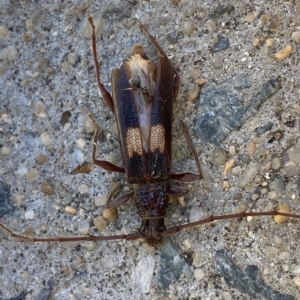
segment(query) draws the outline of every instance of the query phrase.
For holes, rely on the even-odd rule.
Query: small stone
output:
[[[183,245],[185,249],[186,250],[187,250],[191,249],[192,245],[192,244],[190,239],[186,239],[183,241]]]
[[[104,218],[103,216],[99,216],[95,218],[94,218],[93,222],[95,227],[99,230],[102,231],[107,227],[107,222]]]
[[[230,185],[229,181],[223,181],[222,186],[223,189],[225,190],[229,188],[230,188]]]
[[[151,256],[153,255],[149,255],[147,256],[140,259],[140,260],[134,269],[130,277],[131,281],[136,289],[138,289],[141,293],[145,294],[149,293],[151,285],[152,278],[154,273],[155,263],[155,259]]]
[[[89,232],[90,226],[90,225],[88,221],[82,221],[79,223],[78,230],[79,234],[81,235],[85,235]]]
[[[272,46],[273,42],[273,38],[268,38],[266,41],[266,45],[268,48]]]
[[[230,146],[228,152],[229,150],[229,155],[232,156],[236,154],[236,150],[235,146],[232,145]]]
[[[255,38],[254,43],[253,41],[253,46],[256,47],[258,47],[260,44],[260,39],[259,38]]]
[[[253,216],[247,216],[246,220],[248,221],[246,222],[251,222],[253,220]]]
[[[100,195],[102,194],[98,195],[95,198],[95,206],[98,206],[96,207],[106,205],[107,201],[107,195]]]
[[[43,193],[50,196],[54,194],[55,192],[55,187],[53,183],[48,180],[44,180],[41,186],[41,189]]]
[[[270,182],[269,187],[270,190],[281,191],[284,189],[285,185],[282,179],[280,178],[275,179],[274,181]]]
[[[30,211],[25,212],[25,219],[28,220],[33,220],[35,217],[35,212],[32,210],[28,210]]]
[[[274,170],[279,170],[281,166],[281,162],[279,158],[277,157],[276,157],[272,159],[271,164],[271,168]]]
[[[198,221],[203,219],[207,216],[206,211],[205,212],[202,208],[198,207],[193,207],[190,211],[189,221],[192,223],[193,222]]]
[[[90,251],[94,251],[96,248],[96,243],[92,241],[86,241],[88,242],[84,242],[83,245],[84,248]]]
[[[230,159],[226,162],[225,166],[223,174],[224,172],[224,176],[225,175],[232,169],[235,163],[235,159]]]
[[[277,193],[274,191],[270,191],[272,192],[268,192],[267,195],[268,199],[273,200],[275,200],[277,197]]]
[[[262,188],[260,192],[262,193],[260,194],[267,194],[268,190],[267,188]]]
[[[20,207],[22,206],[26,198],[26,196],[24,195],[15,195],[15,198],[17,206]]]
[[[85,0],[81,1],[79,5],[79,9],[80,11],[84,11],[89,8],[90,4],[90,1],[88,0]]]
[[[184,98],[188,101],[192,101],[196,99],[199,96],[200,90],[201,89],[197,88],[192,90],[184,94]]]
[[[198,268],[196,270],[195,268],[194,275],[194,276],[197,281],[201,281],[204,277],[204,273],[202,269]]]
[[[41,165],[47,162],[48,158],[47,155],[41,154],[37,156],[36,159],[37,164],[40,164]]]
[[[277,211],[280,212],[289,214],[290,212],[290,208],[289,204],[285,203],[283,203],[279,205],[278,204]],[[287,216],[283,216],[278,215],[274,216],[274,219],[277,224],[281,224],[286,222],[288,219],[288,217]]]
[[[181,0],[182,9],[182,13],[183,13],[185,17],[191,17],[197,10],[197,6],[195,1],[193,0]]]
[[[232,295],[228,292],[223,292],[221,295],[221,299],[224,300],[232,300]]]
[[[199,251],[195,252],[194,252],[192,256],[193,260],[192,264],[194,265],[192,266],[198,267],[203,265],[207,262],[208,258],[209,257],[205,254]]]
[[[243,194],[239,192],[235,193],[233,196],[233,200],[235,201],[239,201],[243,198]]]
[[[74,65],[75,65],[75,64],[77,60],[77,55],[74,53],[69,53],[67,57],[68,61],[69,64]]]
[[[60,124],[64,125],[68,123],[71,116],[71,112],[69,111],[64,111],[62,114],[60,121]]]
[[[232,169],[232,173],[233,175],[237,175],[241,173],[242,172],[242,168],[239,166],[237,166]]]
[[[74,208],[70,206],[66,206],[65,208],[65,212],[69,214],[73,214],[73,215],[77,214],[77,210]]]
[[[8,64],[7,63],[3,61],[4,62],[0,62],[0,76],[4,75],[6,72],[8,68]]]
[[[268,246],[270,247],[267,247],[265,253],[266,257],[270,258],[274,258],[278,255],[279,251],[276,247],[272,246]]]
[[[213,67],[215,70],[219,70],[223,68],[223,59],[219,56],[215,56],[214,58],[213,56],[211,63]]]
[[[213,159],[213,163],[215,167],[219,167],[225,165],[226,161],[227,161],[228,155],[227,151],[221,148],[215,148],[213,152],[212,159]]]
[[[27,182],[32,182],[40,178],[40,173],[37,169],[33,168],[26,174],[26,178]]]
[[[218,39],[219,40],[214,41],[214,43],[211,48],[211,52],[214,53],[224,50],[230,47],[229,39],[227,37],[223,36],[219,36]]]
[[[21,176],[25,176],[27,174],[28,170],[25,166],[21,166],[15,173],[16,175]]]
[[[291,40],[297,43],[299,43],[300,41],[300,31],[295,31],[297,32],[293,32],[291,38]]]
[[[256,164],[252,162],[250,162],[241,176],[238,183],[238,186],[242,188],[244,187],[251,182],[258,173],[258,168]]]
[[[21,278],[24,280],[27,280],[29,277],[29,273],[28,272],[24,272],[21,274]]]
[[[86,144],[86,140],[85,140],[81,138],[77,140],[76,139],[76,144],[79,149],[83,150],[85,148]]]
[[[51,141],[51,137],[47,132],[43,132],[41,135],[41,139],[44,144],[48,145]]]
[[[190,35],[195,29],[194,24],[194,22],[190,21],[183,21],[180,26],[180,30],[186,35]]]
[[[40,79],[41,73],[36,71],[36,73],[35,71],[32,75],[32,79],[36,80]],[[44,117],[43,115],[42,117]]]
[[[89,193],[89,187],[85,184],[81,184],[77,187],[79,188],[77,189],[80,194],[85,194]]]
[[[30,30],[34,28],[35,26],[32,20],[31,19],[27,19],[26,21],[25,19],[25,26],[26,30]]]
[[[293,53],[293,49],[291,45],[287,45],[286,47],[279,51],[275,54],[275,58],[279,59],[277,60],[282,60],[286,58],[289,54]]]
[[[62,63],[61,71],[62,69],[62,71],[67,73],[71,71],[71,64],[70,66],[69,62],[65,61]]]
[[[23,36],[24,41],[28,43],[29,42],[32,40],[32,34],[30,32],[26,32]]]
[[[36,67],[36,71],[40,73],[44,73],[48,70],[50,63],[50,59],[46,58],[42,58],[38,60],[38,63]]]
[[[2,155],[10,155],[12,152],[11,148],[6,146],[3,146],[1,150]]]
[[[284,169],[287,176],[296,176],[300,174],[300,169],[299,165],[292,161],[288,161],[284,163]]]
[[[7,60],[11,61],[15,61],[18,55],[18,53],[16,49],[12,46],[11,46],[7,48],[6,56]]]
[[[195,84],[196,83],[200,85],[203,85],[206,81],[206,79],[204,78],[198,78],[195,80]]]
[[[8,34],[8,31],[4,26],[0,26],[0,36],[1,38],[5,38]]]
[[[252,142],[250,142],[247,146],[247,151],[249,155],[249,156],[253,156],[256,149],[256,144]]]
[[[300,287],[300,277],[296,277],[295,276],[294,281],[297,287]]]
[[[104,209],[102,213],[102,215],[104,218],[105,219],[109,222],[114,222],[116,220],[117,216],[117,209],[115,208],[112,208],[108,209]]]
[[[250,13],[244,17],[245,22],[250,23],[252,23],[255,17],[255,14],[254,13]]]

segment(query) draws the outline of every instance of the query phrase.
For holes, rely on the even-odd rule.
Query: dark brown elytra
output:
[[[141,29],[159,53],[160,57],[156,68],[146,55],[143,46],[137,43],[133,48],[131,57],[128,61],[124,61],[120,67],[112,71],[112,96],[101,82],[99,64],[97,58],[95,28],[92,17],[88,15],[88,20],[92,28],[92,47],[98,87],[106,104],[116,117],[119,135],[119,139],[124,167],[117,166],[107,161],[96,159],[96,148],[99,135],[99,127],[93,115],[89,115],[95,127],[92,152],[92,163],[106,170],[125,173],[129,182],[135,186],[135,190],[114,199],[109,198],[107,204],[108,208],[116,207],[125,203],[135,194],[136,204],[142,223],[138,232],[126,235],[96,236],[92,235],[75,237],[54,237],[38,238],[26,236],[15,233],[0,222],[0,227],[14,237],[33,242],[47,242],[56,241],[60,242],[79,241],[104,241],[121,239],[132,240],[143,238],[150,243],[158,241],[165,236],[172,235],[185,228],[190,228],[217,220],[239,218],[250,216],[274,216],[278,215],[287,217],[300,218],[300,215],[283,212],[279,209],[267,212],[244,212],[226,215],[213,216],[194,222],[175,226],[168,229],[163,225],[168,205],[169,195],[178,196],[186,195],[188,190],[179,186],[170,184],[171,180],[190,182],[202,179],[202,173],[198,156],[195,148],[185,124],[181,121],[188,143],[191,148],[197,164],[199,175],[191,173],[171,174],[171,136],[173,103],[176,98],[179,87],[179,75],[154,37],[149,33],[147,27],[137,20]],[[70,173],[74,174],[84,172],[89,173],[91,169],[91,164],[83,163]]]

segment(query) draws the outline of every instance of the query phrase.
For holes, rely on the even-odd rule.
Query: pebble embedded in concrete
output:
[[[132,284],[144,294],[149,293],[151,285],[151,282],[153,275],[155,264],[155,259],[150,255],[147,256],[142,258],[141,258],[132,273],[130,277]]]
[[[99,230],[102,231],[107,227],[107,222],[104,218],[103,216],[96,216],[98,217],[94,218],[93,222],[95,227]]]
[[[28,220],[33,220],[35,217],[35,212],[32,210],[28,210],[30,211],[25,212],[25,219]]]
[[[239,180],[238,185],[240,187],[244,187],[251,182],[258,173],[258,168],[256,164],[252,162],[250,162],[243,173],[242,174]]]
[[[203,270],[199,268],[197,268],[196,270],[195,268],[194,275],[194,276],[197,281],[201,281],[204,277],[205,276]]]
[[[79,234],[84,235],[85,235],[89,232],[90,226],[89,222],[87,221],[82,221],[79,223],[78,230]]]

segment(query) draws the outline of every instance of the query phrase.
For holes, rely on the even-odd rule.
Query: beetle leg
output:
[[[8,233],[11,237],[15,237],[19,239],[31,242],[62,242],[83,241],[102,241],[117,240],[121,239],[130,240],[136,240],[140,238],[144,238],[142,234],[138,232],[130,234],[124,235],[101,236],[88,235],[86,236],[56,237],[46,237],[42,238],[23,235],[16,233],[8,228],[8,227],[1,223],[0,224],[0,228],[1,228]]]
[[[187,182],[191,182],[193,181],[200,180],[203,178],[202,171],[199,158],[194,144],[192,140],[186,125],[185,124],[181,119],[180,122],[184,130],[185,135],[188,143],[191,149],[193,154],[196,161],[197,167],[199,172],[199,176],[198,174],[189,173],[171,174],[171,179]]]
[[[124,194],[123,194],[112,200],[113,199],[108,199],[107,204],[106,202],[106,207],[109,208],[114,208],[116,207],[124,204],[130,200],[134,194],[134,191],[131,191],[131,192]]]
[[[140,29],[142,30],[149,40],[153,46],[154,46],[161,56],[168,58],[166,54],[159,44],[158,43],[154,36],[151,35],[148,30],[146,26],[143,24],[141,22],[137,16],[137,20],[139,24]],[[180,78],[178,72],[177,72],[174,67],[173,70],[175,75],[174,86],[174,95],[176,99],[177,94],[178,94]]]
[[[98,87],[105,102],[112,112],[114,113],[114,108],[113,101],[112,97],[105,87],[101,81],[100,76],[100,72],[99,63],[97,58],[97,54],[96,41],[95,26],[92,18],[88,13],[88,20],[92,28],[92,42],[93,56],[96,74],[97,81]]]
[[[174,185],[169,185],[167,189],[167,192],[169,196],[179,197],[184,196],[189,192],[189,190],[180,186]]]
[[[237,218],[244,218],[250,216],[283,216],[295,218],[300,219],[300,215],[281,212],[277,209],[278,210],[259,212],[242,212],[233,214],[223,215],[218,215],[216,216],[212,215],[204,219],[197,221],[185,224],[178,225],[173,227],[169,228],[162,233],[162,236],[166,236],[175,234],[179,232],[180,230],[193,227],[212,222],[217,220],[221,220]]]
[[[100,130],[99,126],[96,121],[93,114],[90,113],[89,116],[95,127],[95,131],[93,139],[92,158],[92,163],[104,169],[109,171],[113,171],[123,173],[125,173],[125,171],[123,167],[120,167],[113,164],[107,161],[103,160],[97,160],[96,157],[96,152],[98,137],[99,139]]]

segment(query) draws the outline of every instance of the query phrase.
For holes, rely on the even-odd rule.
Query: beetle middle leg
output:
[[[93,114],[91,113],[90,112],[89,116],[95,127],[95,131],[93,139],[92,156],[92,163],[104,169],[109,171],[113,171],[118,172],[125,173],[125,171],[123,167],[120,167],[113,164],[107,161],[103,160],[97,160],[96,158],[96,154],[97,142],[99,137],[100,131],[99,125],[97,123]]]

